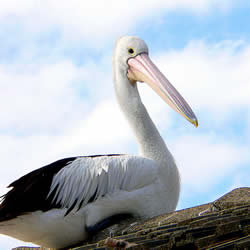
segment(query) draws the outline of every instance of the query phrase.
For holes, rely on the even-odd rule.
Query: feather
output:
[[[67,214],[74,209],[78,210],[85,206],[87,203],[92,202],[106,195],[111,194],[118,190],[122,190],[129,191],[140,188],[153,182],[156,175],[153,173],[156,171],[155,162],[150,159],[134,156],[123,155],[121,156],[101,156],[93,158],[94,157],[78,157],[64,168],[63,168],[54,176],[48,198],[50,198],[63,208],[67,208]],[[49,197],[54,193],[55,197]]]

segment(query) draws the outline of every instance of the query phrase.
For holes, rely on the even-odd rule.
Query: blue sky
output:
[[[30,0],[16,1],[1,5],[0,16],[1,27],[0,34],[0,138],[1,142],[0,149],[1,159],[0,192],[5,194],[7,184],[28,172],[63,157],[103,153],[124,153],[137,154],[137,147],[133,136],[116,103],[113,91],[111,61],[114,42],[119,36],[127,34],[141,36],[147,43],[153,60],[190,104],[199,119],[199,127],[196,129],[175,113],[150,90],[142,84],[140,91],[144,102],[178,164],[182,178],[182,191],[178,207],[180,209],[211,201],[234,188],[242,186],[249,186],[250,142],[250,27],[250,5],[247,1],[213,0],[139,1],[128,1],[122,4],[118,1],[108,1],[104,4],[94,0],[87,4],[76,0],[66,1],[49,1],[35,2]],[[9,249],[16,246],[26,244],[4,236],[0,236],[0,249]]]

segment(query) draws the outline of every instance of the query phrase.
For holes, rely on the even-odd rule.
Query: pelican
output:
[[[109,220],[117,216],[129,214],[136,217],[147,218],[175,210],[179,199],[180,183],[178,169],[172,156],[154,124],[140,98],[136,83],[145,82],[167,103],[182,116],[197,127],[198,123],[197,118],[187,103],[149,58],[148,48],[145,42],[138,37],[123,36],[116,43],[113,56],[113,76],[115,92],[118,102],[134,133],[139,147],[140,156],[128,155],[98,155],[74,157],[59,160],[29,173],[20,178],[9,185],[12,189],[2,196],[0,207],[0,233],[45,247],[58,249],[68,247],[87,239],[89,233],[104,228],[108,224]]]

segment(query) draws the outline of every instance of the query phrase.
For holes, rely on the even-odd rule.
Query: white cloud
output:
[[[245,146],[240,145],[228,140],[218,137],[218,135],[204,134],[206,135],[195,135],[183,136],[174,141],[172,146],[172,150],[179,165],[183,183],[190,193],[202,193],[208,192],[211,187],[221,181],[225,181],[229,175],[242,165],[250,164],[249,151],[249,145]]]
[[[121,113],[114,101],[115,100],[104,100],[97,105],[88,116],[86,119],[82,119],[77,123],[73,126],[71,130],[57,142],[58,146],[61,150],[67,154],[73,152],[71,153],[79,155],[98,154],[119,153],[123,153],[127,152],[129,146],[128,145],[131,141],[131,133],[127,123]]]
[[[8,132],[10,129],[14,129],[18,133],[32,133],[36,130],[42,133],[60,133],[75,122],[79,121],[79,118],[84,117],[86,113],[90,111],[93,100],[105,98],[105,92],[112,88],[111,84],[107,84],[107,72],[96,73],[97,69],[95,65],[89,64],[82,66],[77,66],[68,61],[62,61],[52,64],[38,64],[30,65],[12,64],[12,66],[0,65],[0,118],[1,122],[0,126],[0,130]],[[101,84],[106,84],[106,88],[102,88]],[[84,89],[84,94],[81,94],[81,89]],[[92,101],[88,98],[92,95]],[[111,76],[109,81],[111,83]]]
[[[220,10],[231,9],[234,4],[232,0],[178,0],[174,1],[170,0],[156,0],[144,1],[138,0],[134,1],[130,0],[123,3],[117,1],[111,0],[103,2],[94,0],[90,1],[70,0],[72,1],[63,0],[59,2],[55,0],[46,0],[35,2],[31,0],[25,0],[21,3],[17,0],[12,0],[14,1],[1,3],[0,16],[5,22],[24,26],[28,34],[35,34],[50,31],[60,31],[63,37],[62,39],[70,40],[81,39],[90,46],[99,47],[104,45],[106,41],[113,41],[117,36],[128,33],[134,32],[142,23],[145,19],[155,21],[155,16],[159,20],[161,16],[167,12],[173,10],[191,11],[192,13],[203,14],[215,9]]]
[[[243,109],[250,105],[250,100],[249,96],[250,90],[250,45],[240,41],[233,42],[229,41],[225,41],[214,45],[210,45],[203,41],[192,41],[182,50],[174,50],[158,56],[157,62],[162,70],[170,79],[174,79],[173,83],[181,92],[187,100],[192,100],[192,107],[196,110],[207,113],[213,113],[215,120],[222,120],[226,117],[233,117],[238,110]]]
[[[55,121],[55,117],[58,121],[59,116],[69,115],[70,110],[75,101],[71,99],[74,97],[72,86],[69,86],[74,79],[76,72],[70,63],[66,62],[55,65],[48,65],[39,69],[29,68],[30,73],[27,73],[27,69],[22,72],[22,68],[18,68],[19,72],[15,72],[15,69],[7,69],[2,64],[0,67],[0,85],[1,89],[0,98],[0,109],[1,129],[6,130],[13,128],[21,131],[24,126],[26,129],[50,127]]]

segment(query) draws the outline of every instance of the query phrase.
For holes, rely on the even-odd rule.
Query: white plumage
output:
[[[62,169],[54,176],[48,197],[56,188],[56,192],[53,199],[57,203],[66,208],[74,206],[79,209],[79,205],[84,206],[87,204],[90,198],[94,196],[94,201],[102,197],[106,194],[111,194],[117,192],[118,190],[131,191],[142,188],[153,183],[157,179],[156,164],[153,160],[135,156],[121,155],[123,156],[102,156],[94,158],[86,157],[80,157],[75,160]]]
[[[197,119],[189,106],[176,90],[156,67],[149,58],[147,45],[140,39],[136,37],[123,37],[117,41],[113,58],[113,75],[116,96],[121,108],[133,130],[140,150],[140,156],[118,155],[106,155],[75,157],[63,159],[36,170],[22,177],[11,184],[12,190],[3,196],[0,208],[0,233],[14,237],[24,241],[29,241],[50,248],[63,248],[87,239],[89,231],[115,214],[126,214],[146,218],[175,210],[178,201],[180,188],[179,173],[173,158],[167,148],[165,143],[148,114],[147,110],[142,103],[137,88],[137,82],[146,82],[176,111],[196,126],[198,126]]]

